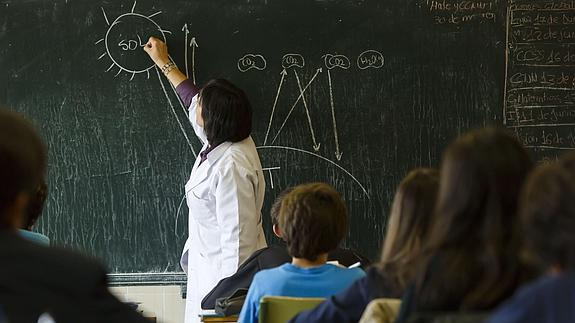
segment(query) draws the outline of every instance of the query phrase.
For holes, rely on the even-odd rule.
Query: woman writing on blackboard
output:
[[[261,220],[261,210],[264,198],[265,184],[260,161],[254,142],[250,136],[252,110],[246,94],[228,81],[219,79],[211,80],[200,90],[176,68],[169,58],[166,44],[152,36],[144,47],[150,57],[174,86],[183,102],[189,107],[189,119],[197,136],[205,144],[196,160],[185,188],[187,203],[189,210],[189,235],[184,248],[181,260],[182,267],[188,275],[186,309],[186,323],[199,321],[198,315],[202,298],[216,285],[219,280],[233,274],[244,260],[255,251],[266,246]]]

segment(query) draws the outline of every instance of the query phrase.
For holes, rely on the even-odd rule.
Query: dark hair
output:
[[[561,157],[558,161],[558,162],[561,166],[561,167],[570,173],[575,175],[575,151],[574,151],[563,154]]]
[[[0,108],[0,229],[8,229],[11,224],[7,216],[6,211],[14,202],[17,196],[22,192],[33,194],[35,189],[43,179],[46,165],[45,148],[41,140],[31,124],[20,115],[14,112]]]
[[[293,257],[306,259],[310,261],[315,261],[319,255],[330,252],[336,248],[344,237],[347,229],[347,212],[343,199],[335,189],[325,183],[312,183],[297,186],[283,199],[280,211],[279,223],[283,238],[286,242],[288,253]]]
[[[31,196],[30,203],[28,207],[28,211],[26,220],[22,228],[30,230],[35,223],[41,215],[43,210],[46,198],[47,198],[48,190],[46,183],[43,181],[36,189],[33,196]]]
[[[502,130],[492,129],[480,129],[468,133],[460,137],[448,147],[442,163],[438,201],[430,234],[425,246],[425,256],[420,266],[422,270],[417,276],[417,287],[418,301],[423,309],[440,310],[457,303],[464,310],[490,309],[509,296],[521,282],[523,271],[519,259],[520,243],[518,226],[519,222],[517,208],[519,192],[532,164],[526,151],[517,140]]]
[[[279,224],[279,216],[282,202],[285,197],[288,194],[293,191],[295,187],[289,187],[284,190],[277,195],[270,209],[270,215],[272,224],[278,226]]]
[[[535,260],[535,265],[540,265],[544,270],[553,265],[558,265],[565,269],[575,269],[575,174],[565,169],[559,164],[550,164],[540,166],[530,175],[524,187],[521,197],[521,216],[524,239],[524,251],[528,256],[528,260]]]
[[[227,80],[221,79],[215,79],[208,82],[202,89],[200,93],[201,115],[204,122],[204,130],[210,146],[216,146],[225,141],[238,142],[244,140],[250,135],[252,128],[252,107],[245,93],[240,89]]]
[[[422,241],[426,241],[437,197],[439,182],[439,172],[434,169],[421,168],[410,171],[400,184],[396,192],[392,205],[387,227],[380,264],[379,265],[386,278],[399,290],[405,290],[406,285],[411,282],[415,275],[416,268],[415,264],[421,254]]]

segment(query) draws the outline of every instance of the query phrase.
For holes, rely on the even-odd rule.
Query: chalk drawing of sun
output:
[[[104,38],[97,40],[95,44],[103,43],[106,51],[97,58],[100,60],[107,56],[111,60],[111,64],[106,71],[107,72],[117,68],[118,70],[115,77],[124,72],[131,74],[130,82],[136,74],[145,73],[149,79],[149,72],[155,65],[144,51],[143,47],[151,35],[166,42],[165,34],[171,32],[163,29],[151,18],[163,12],[159,11],[147,16],[135,12],[136,2],[134,2],[131,11],[118,16],[111,24],[103,7],[102,12],[108,27]]]

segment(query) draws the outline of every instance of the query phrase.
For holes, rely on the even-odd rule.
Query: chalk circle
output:
[[[330,70],[337,67],[343,69],[349,69],[351,65],[350,60],[344,55],[338,55],[326,54],[323,56],[325,65],[328,70]]]
[[[354,187],[359,192],[364,195],[369,201],[370,195],[364,185],[353,175],[347,170],[333,161],[316,153],[293,147],[281,146],[257,146],[258,153],[263,165],[278,165],[278,161],[285,160],[281,164],[285,164],[281,168],[280,172],[284,178],[294,178],[294,174],[309,171],[314,174],[313,181],[320,181],[331,182],[330,177],[333,176],[350,179],[352,181],[346,181],[350,187]]]
[[[144,51],[143,47],[151,36],[158,38],[166,42],[166,37],[160,26],[150,18],[137,13],[126,13],[115,19],[106,33],[105,40],[105,45],[107,53],[111,60],[122,70],[129,73],[142,73],[147,71],[154,67],[154,63]]]
[[[284,69],[288,69],[295,66],[296,67],[303,68],[305,65],[305,61],[302,55],[298,54],[285,54],[282,58],[282,66]]]
[[[385,62],[384,56],[381,52],[374,50],[366,50],[359,55],[357,59],[357,64],[358,68],[363,70],[369,68],[373,68],[378,69],[383,67]]]
[[[238,70],[242,71],[240,72],[245,72],[251,69],[261,70],[260,71],[265,69],[267,65],[267,63],[265,59],[262,55],[258,54],[246,54],[238,60],[237,64]]]

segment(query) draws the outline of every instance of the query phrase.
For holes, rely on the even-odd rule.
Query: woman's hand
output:
[[[170,61],[169,59],[167,45],[160,40],[154,37],[150,37],[147,43],[143,47],[146,52],[154,62],[160,68]]]
[[[143,47],[146,52],[154,62],[162,71],[171,83],[176,87],[182,82],[188,78],[182,73],[172,64],[169,69],[165,71],[161,68],[171,61],[170,60],[168,53],[167,45],[162,41],[154,37],[150,37],[147,43]]]

